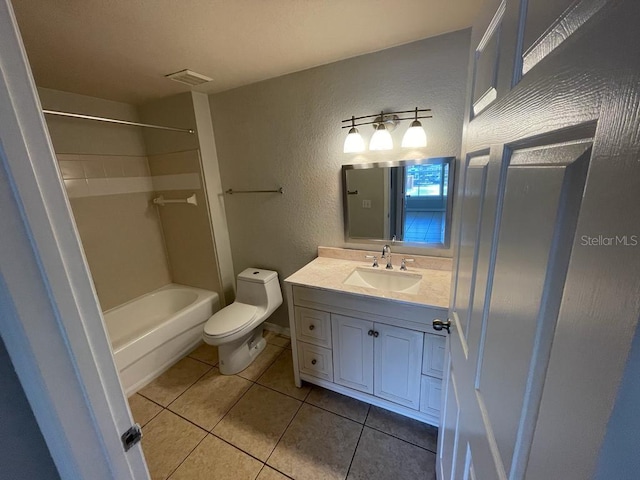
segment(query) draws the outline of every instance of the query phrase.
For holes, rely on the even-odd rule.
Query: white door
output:
[[[374,377],[374,394],[379,397],[417,410],[420,406],[420,389],[423,346],[424,333],[407,329],[376,323],[374,329],[375,372]]]
[[[335,314],[331,314],[333,343],[334,382],[341,385],[371,394],[374,394],[373,382],[374,376],[373,372],[374,366],[374,337],[373,322]]]
[[[640,311],[640,254],[636,236],[640,228],[640,172],[637,110],[640,102],[640,49],[634,36],[640,12],[637,2],[595,0],[542,2],[505,0],[480,19],[473,30],[467,120],[456,207],[458,222],[450,318],[451,330],[443,400],[443,422],[439,440],[438,473],[440,479],[588,479],[593,475]]]
[[[140,445],[135,446],[125,453],[120,437],[133,423],[118,377],[91,280],[55,161],[34,84],[9,0],[0,0],[0,237],[0,333],[61,478],[122,479],[149,478]]]

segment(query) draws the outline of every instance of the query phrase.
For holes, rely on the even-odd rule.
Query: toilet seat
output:
[[[216,313],[207,321],[204,327],[204,335],[211,337],[219,337],[231,335],[237,332],[251,322],[255,317],[258,309],[256,306],[244,304],[239,302],[235,302]]]

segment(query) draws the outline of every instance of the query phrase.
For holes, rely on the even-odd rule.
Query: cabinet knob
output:
[[[444,329],[450,334],[451,321],[449,319],[445,322],[442,321],[438,319],[434,319],[432,323],[433,329],[437,331],[441,331]]]
[[[317,361],[316,359],[313,359],[311,362],[312,365],[316,365]]]
[[[374,335],[374,331],[373,330],[369,330],[368,333],[369,336],[373,336]]]
[[[312,324],[310,325],[309,326],[309,330],[313,331],[315,328],[316,327]]]
[[[375,331],[374,330],[373,335],[376,339],[379,335],[379,332]]]

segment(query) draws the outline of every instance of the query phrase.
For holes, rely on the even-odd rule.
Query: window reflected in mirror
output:
[[[394,240],[404,245],[434,248],[446,248],[449,243],[450,217],[452,200],[449,194],[452,190],[453,175],[451,171],[454,165],[453,157],[437,158],[368,164],[343,165],[343,183],[345,227],[346,242],[372,243]]]

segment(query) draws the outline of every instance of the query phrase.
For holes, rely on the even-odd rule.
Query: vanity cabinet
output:
[[[432,331],[431,322],[436,318],[445,318],[446,309],[392,302],[379,299],[292,285],[286,285],[289,289],[290,321],[296,382],[299,386],[303,380],[437,426],[439,422],[441,386],[446,338]]]

